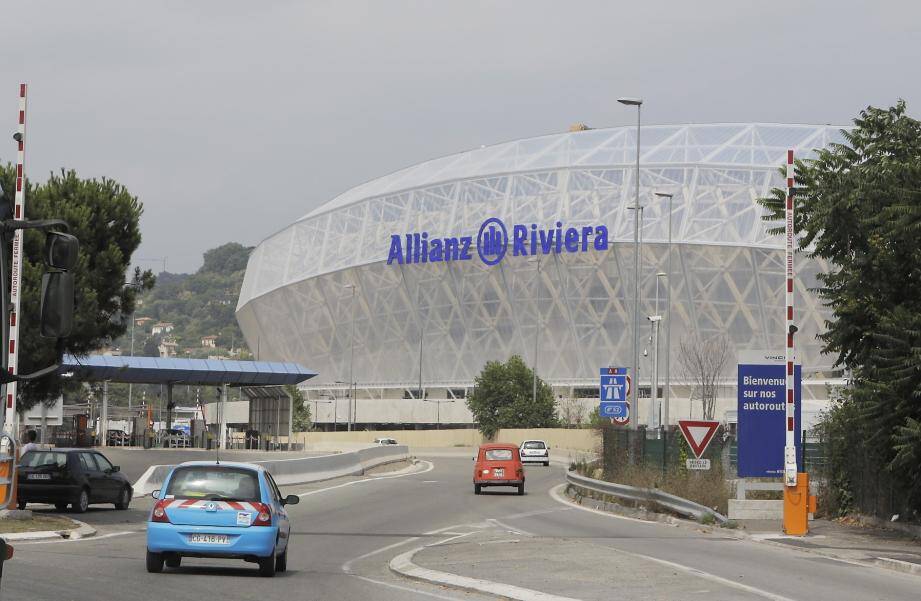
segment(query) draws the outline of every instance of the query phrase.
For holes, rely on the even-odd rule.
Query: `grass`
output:
[[[0,519],[0,534],[61,530],[70,530],[78,526],[70,519],[55,516],[39,515],[33,514],[33,518],[28,520]]]

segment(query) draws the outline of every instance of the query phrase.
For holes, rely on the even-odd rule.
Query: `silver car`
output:
[[[545,441],[539,440],[527,440],[521,443],[519,451],[522,463],[541,463],[545,466],[549,466],[550,461],[549,456],[549,452],[550,448]]]

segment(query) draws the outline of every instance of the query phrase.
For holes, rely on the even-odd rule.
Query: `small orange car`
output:
[[[475,494],[480,494],[483,487],[494,486],[516,486],[518,495],[524,495],[525,477],[518,446],[513,444],[494,443],[481,445],[478,452],[473,477],[474,488]]]

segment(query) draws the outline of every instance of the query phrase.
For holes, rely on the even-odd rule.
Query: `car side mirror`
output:
[[[288,495],[283,499],[282,504],[285,505],[295,505],[299,503],[300,499],[297,495]]]
[[[150,496],[155,499],[159,499],[159,498],[161,491],[160,489],[156,489],[150,493]]]
[[[120,471],[120,466],[115,465],[111,467],[111,472],[115,473]]]

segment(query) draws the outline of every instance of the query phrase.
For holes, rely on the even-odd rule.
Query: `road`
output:
[[[253,563],[185,559],[181,568],[154,575],[144,571],[144,522],[151,500],[139,499],[127,513],[101,508],[80,517],[99,528],[99,537],[76,541],[18,543],[14,560],[5,565],[3,584],[3,599],[54,600],[107,600],[216,599],[223,601],[284,600],[380,600],[483,599],[487,597],[406,580],[389,571],[389,559],[418,545],[434,544],[471,529],[513,530],[528,534],[551,555],[568,545],[590,545],[600,556],[615,552],[627,558],[624,573],[588,573],[588,578],[616,599],[779,599],[852,601],[918,599],[921,579],[885,570],[829,560],[793,550],[665,525],[611,518],[561,504],[548,493],[563,481],[562,467],[527,467],[528,489],[524,497],[502,493],[474,496],[470,482],[471,462],[466,458],[433,457],[427,472],[404,475],[383,475],[344,479],[310,486],[286,487],[285,492],[303,495],[301,503],[290,508],[293,530],[288,572],[270,580],[258,577]],[[567,574],[547,575],[543,565],[531,563],[513,568],[566,589]],[[574,590],[585,590],[585,582],[571,584]],[[641,582],[630,574],[643,574]],[[735,582],[750,588],[742,591]]]

